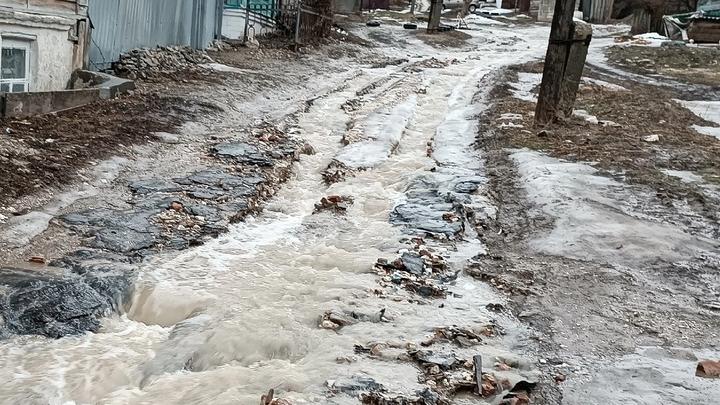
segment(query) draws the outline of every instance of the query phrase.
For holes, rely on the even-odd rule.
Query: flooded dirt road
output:
[[[717,317],[719,250],[716,221],[701,207],[667,199],[646,186],[628,182],[623,173],[600,170],[594,162],[555,157],[551,150],[531,149],[537,140],[526,103],[536,99],[539,73],[505,69],[543,56],[549,29],[543,25],[503,23],[473,16],[468,31],[430,40],[391,22],[376,28],[353,25],[350,32],[375,46],[368,51],[350,44],[306,53],[302,68],[322,72],[305,76],[303,86],[282,83],[281,92],[232,103],[221,123],[208,119],[186,125],[179,137],[208,137],[217,151],[264,165],[269,158],[240,141],[261,126],[308,143],[290,171],[280,170],[289,178],[263,203],[265,208],[197,246],[148,255],[139,265],[135,287],[122,312],[104,318],[98,332],[52,339],[34,336],[12,336],[0,342],[0,404],[256,404],[268,390],[293,404],[495,404],[522,399],[528,390],[535,404],[689,404],[720,395],[717,381],[694,376],[697,360],[718,358]],[[172,176],[178,166],[162,167],[186,151],[144,156],[150,177]],[[590,84],[623,97],[626,85],[610,70]],[[511,130],[533,138],[520,150],[506,136]],[[205,171],[179,180],[218,181],[218,173]],[[266,81],[283,72],[285,62],[268,67]],[[709,200],[718,196],[715,183],[702,184]],[[169,187],[153,181],[135,187],[155,190]],[[183,192],[201,197],[211,192],[205,188]],[[206,148],[196,154],[198,162],[207,158]],[[239,181],[225,172],[220,181]],[[594,125],[605,122],[599,112]],[[717,128],[705,121],[706,132]],[[605,60],[599,53],[588,59]]]
[[[376,68],[349,65],[356,75],[338,75],[334,89],[314,100],[308,111],[295,115],[294,131],[313,146],[316,154],[300,158],[288,183],[269,201],[263,213],[231,228],[227,234],[183,253],[156,256],[142,264],[135,292],[126,314],[106,318],[100,332],[55,340],[20,336],[0,343],[2,363],[0,396],[4,403],[44,404],[87,403],[122,404],[255,403],[270,387],[294,403],[358,403],[352,383],[367,377],[394,393],[412,395],[426,387],[418,382],[419,372],[411,362],[383,361],[353,354],[353,346],[374,341],[421,342],[438,327],[496,324],[513,332],[489,340],[484,351],[488,368],[497,356],[508,356],[525,335],[524,329],[508,316],[493,314],[484,307],[503,300],[487,286],[462,274],[449,284],[447,299],[424,298],[395,288],[391,296],[376,293],[380,277],[371,270],[378,258],[392,259],[413,244],[408,238],[433,234],[425,248],[437,251],[454,271],[461,271],[467,260],[485,251],[466,218],[443,219],[444,213],[492,210],[476,190],[484,188],[482,160],[472,146],[492,73],[501,67],[541,54],[545,28],[526,29],[521,38],[509,30],[500,31],[499,38],[488,42],[477,32],[469,47],[441,52],[418,41],[385,50],[391,57],[409,55],[409,63]],[[338,331],[319,328],[319,318],[327,311],[368,315]],[[315,211],[315,205],[327,195],[352,196],[353,203],[344,215]],[[333,162],[344,162],[352,174],[329,186],[321,174]],[[530,367],[507,373],[512,380],[534,372]],[[407,36],[399,27],[386,27],[384,36]],[[407,209],[408,215],[397,214],[408,204],[425,209]],[[328,399],[328,379],[338,390]]]

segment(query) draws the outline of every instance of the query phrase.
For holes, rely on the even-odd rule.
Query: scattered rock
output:
[[[352,175],[354,169],[352,169],[343,163],[337,160],[333,159],[326,169],[322,172],[322,176],[326,184],[330,185],[344,181],[347,176]]]
[[[238,163],[250,165],[265,166],[270,166],[274,163],[269,157],[256,146],[243,142],[229,142],[214,146],[211,151],[216,155],[220,157],[233,159]]]
[[[422,346],[430,346],[438,342],[453,342],[462,347],[470,347],[482,343],[482,337],[469,329],[453,326],[451,327],[445,327],[436,329],[433,337],[421,343]]]
[[[200,65],[213,62],[212,58],[209,57],[205,51],[194,49],[188,46],[158,46],[157,48],[151,49],[147,48],[135,49],[120,55],[117,62],[113,62],[111,68],[115,75],[133,80],[139,79],[145,79],[162,75],[169,75],[178,71],[190,68],[198,68]]]
[[[659,135],[655,134],[651,134],[653,135],[644,136],[642,139],[643,141],[651,143],[658,142],[660,139]]]
[[[330,380],[326,382],[328,389],[333,393],[342,393],[352,395],[356,395],[362,392],[385,392],[385,387],[381,384],[375,381],[373,378],[362,375],[354,375],[349,377],[341,377],[336,380]]]
[[[354,201],[352,197],[348,196],[343,196],[331,195],[333,196],[323,197],[320,202],[321,203],[315,204],[315,208],[314,213],[316,214],[323,211],[331,211],[337,214],[345,214],[350,205],[352,205]]]

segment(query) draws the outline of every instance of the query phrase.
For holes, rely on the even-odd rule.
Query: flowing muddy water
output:
[[[156,256],[142,266],[134,299],[125,315],[107,318],[100,333],[53,340],[21,336],[1,343],[0,402],[13,404],[124,403],[163,404],[253,404],[271,387],[295,403],[357,403],[357,398],[339,395],[328,400],[324,383],[347,375],[369,375],[395,393],[411,393],[424,387],[417,382],[418,370],[410,363],[380,361],[359,357],[349,364],[339,364],[336,359],[352,355],[353,345],[373,341],[422,341],[436,327],[455,325],[484,325],[495,317],[508,334],[482,348],[491,366],[494,356],[513,356],[526,331],[511,319],[484,310],[488,303],[503,302],[488,286],[460,274],[447,299],[427,305],[379,298],[369,292],[377,286],[378,276],[370,271],[377,258],[393,259],[399,250],[407,247],[404,231],[423,224],[392,225],[387,218],[398,204],[424,203],[415,191],[419,184],[445,195],[451,187],[471,183],[481,187],[459,203],[490,214],[482,196],[482,161],[471,146],[477,132],[476,116],[483,108],[484,76],[506,64],[522,61],[543,48],[517,39],[516,45],[491,44],[463,52],[446,52],[441,56],[460,59],[447,67],[404,70],[400,67],[368,69],[352,81],[316,101],[308,111],[298,116],[297,130],[316,149],[316,155],[304,156],[295,168],[295,175],[268,204],[263,214],[232,227],[229,233],[200,247],[172,256]],[[341,142],[350,121],[378,132],[399,130],[398,136],[388,135],[351,153],[382,155],[372,159],[357,159],[373,166],[329,187],[320,174],[334,158],[348,155]],[[432,242],[456,269],[485,249],[469,227],[461,242]],[[318,317],[326,310],[350,310],[370,315],[371,320],[345,327],[339,333],[318,328]],[[313,212],[314,206],[324,195],[351,195],[355,201],[344,216]],[[341,106],[370,84],[386,80],[388,76],[398,79],[390,90],[381,85],[363,97],[363,113],[345,112]],[[390,94],[399,95],[407,93],[404,99],[387,101]],[[427,154],[428,142],[433,141],[432,157]],[[393,106],[401,109],[402,118],[393,113]],[[376,314],[385,309],[386,322]],[[538,29],[533,40],[543,42]],[[501,31],[509,38],[517,34]]]

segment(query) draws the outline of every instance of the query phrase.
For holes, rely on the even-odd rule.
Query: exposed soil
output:
[[[720,82],[720,48],[714,47],[668,46],[655,47],[641,46],[615,46],[608,48],[607,55],[610,61],[627,70],[641,74],[657,74],[677,78],[684,82],[714,86],[718,86]]]
[[[417,33],[417,38],[429,45],[437,47],[443,47],[460,48],[467,45],[467,40],[472,37],[464,32],[455,30],[430,34],[426,33],[424,30]]]
[[[152,132],[171,130],[186,120],[191,119],[197,114],[210,112],[211,107],[176,97],[168,97],[155,94],[136,94],[117,99],[101,101],[72,110],[19,120],[7,119],[0,121],[3,131],[0,142],[0,206],[40,189],[60,186],[75,178],[78,169],[86,167],[95,161],[107,158],[134,144],[140,144],[152,139]]]

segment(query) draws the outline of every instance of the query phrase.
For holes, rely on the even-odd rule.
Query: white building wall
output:
[[[223,14],[222,25],[222,33],[223,37],[233,40],[244,40],[244,35],[246,12],[245,10],[225,9]],[[266,35],[275,31],[275,25],[266,19],[257,18],[251,11],[250,16],[250,26],[249,31],[251,38],[253,35],[258,36]]]
[[[75,44],[69,40],[70,26],[46,27],[40,27],[0,22],[0,46],[3,40],[15,40],[28,41],[30,46],[29,70],[30,76],[30,92],[64,90],[73,71],[73,55]]]

